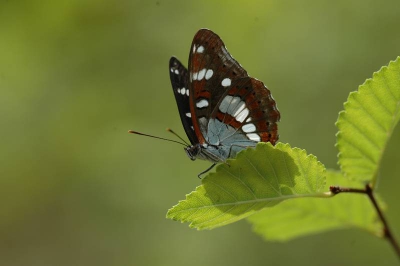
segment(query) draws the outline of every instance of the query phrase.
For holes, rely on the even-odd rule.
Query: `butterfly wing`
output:
[[[193,126],[190,109],[189,98],[188,76],[188,72],[186,68],[182,65],[180,61],[172,56],[169,62],[170,74],[170,78],[174,94],[178,108],[180,117],[185,131],[192,145],[198,143],[198,140],[194,131]]]
[[[192,43],[189,60],[189,100],[191,112],[194,116],[193,121],[194,130],[200,143],[224,146],[225,151],[221,159],[233,156],[230,151],[228,155],[226,149],[233,145],[239,147],[236,152],[247,146],[253,146],[259,141],[275,143],[278,139],[277,123],[280,118],[280,114],[276,107],[276,104],[269,91],[262,82],[254,78],[249,77],[246,71],[229,53],[220,37],[208,29],[201,29],[196,34]]]

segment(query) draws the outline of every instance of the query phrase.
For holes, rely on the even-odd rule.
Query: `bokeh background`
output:
[[[275,265],[394,265],[398,260],[387,242],[359,230],[342,230],[296,239],[287,243],[265,242],[251,231],[250,225],[244,221],[211,231],[196,231],[183,224],[165,219],[166,211],[201,183],[196,175],[210,165],[206,162],[190,162],[180,145],[127,134],[128,129],[173,138],[164,128],[170,127],[185,137],[169,82],[168,61],[173,54],[186,63],[192,38],[199,28],[210,28],[222,37],[229,50],[251,75],[265,82],[272,92],[282,116],[279,126],[281,141],[314,153],[328,168],[336,168],[335,129],[334,124],[347,96],[382,66],[400,55],[400,2],[364,0],[346,1],[293,1],[271,0],[245,1],[81,1],[46,1],[0,1],[0,8],[0,249],[0,265]],[[379,191],[389,206],[387,216],[396,236],[400,239],[400,214],[398,210],[400,178],[399,150],[400,144],[400,130],[396,129],[387,149],[380,174]]]

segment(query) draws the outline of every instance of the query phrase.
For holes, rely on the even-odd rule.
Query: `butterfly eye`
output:
[[[196,160],[196,158],[200,152],[201,151],[201,147],[200,149],[199,145],[194,145],[184,148],[185,151],[187,155],[192,161]]]

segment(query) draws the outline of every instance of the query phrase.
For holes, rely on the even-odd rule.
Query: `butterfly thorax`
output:
[[[193,161],[197,159],[206,160],[213,162],[224,162],[228,156],[224,155],[226,153],[225,148],[222,144],[217,145],[213,145],[204,143],[202,144],[198,143],[193,145],[188,146],[184,149],[188,157]]]

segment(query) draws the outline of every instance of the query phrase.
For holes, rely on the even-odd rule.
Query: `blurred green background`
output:
[[[127,130],[132,129],[164,137],[174,137],[164,130],[169,127],[184,135],[169,81],[168,60],[173,54],[186,63],[192,38],[199,28],[210,28],[222,37],[229,50],[251,75],[263,81],[271,90],[281,113],[280,140],[314,153],[328,168],[336,168],[335,129],[334,123],[350,91],[354,90],[382,66],[400,55],[400,1],[293,1],[271,0],[245,1],[80,1],[48,1],[0,1],[0,140],[0,265],[317,265],[385,265],[397,264],[397,258],[387,242],[359,230],[342,230],[297,239],[284,244],[267,242],[251,232],[249,224],[243,221],[211,231],[196,231],[183,224],[165,219],[167,210],[200,184],[197,174],[209,166],[207,162],[190,162],[180,145],[128,134]],[[400,176],[399,152],[400,132],[397,128],[388,147],[380,174],[379,191],[389,206],[387,216],[396,236],[400,239],[400,215],[398,211]]]

